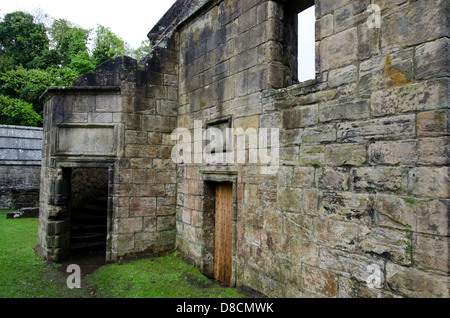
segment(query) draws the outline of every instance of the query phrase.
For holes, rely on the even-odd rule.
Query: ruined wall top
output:
[[[169,35],[173,33],[174,30],[208,2],[212,2],[214,0],[177,0],[174,4],[165,14],[147,35],[150,41],[152,46],[158,46],[163,43],[162,41]]]

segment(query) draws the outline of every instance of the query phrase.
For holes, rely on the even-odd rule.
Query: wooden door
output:
[[[214,273],[215,279],[229,286],[231,285],[232,253],[232,212],[233,210],[232,205],[233,201],[232,184],[224,183],[218,183],[216,187],[215,227],[215,238]]]

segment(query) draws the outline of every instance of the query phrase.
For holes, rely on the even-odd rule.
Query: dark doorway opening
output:
[[[108,228],[108,168],[82,168],[70,168],[70,194],[69,199],[70,221],[70,256],[66,261],[72,262],[89,271],[93,270],[97,267],[105,264],[106,259]]]

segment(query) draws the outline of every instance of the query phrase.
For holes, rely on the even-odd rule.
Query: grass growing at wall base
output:
[[[67,277],[59,264],[50,263],[40,260],[33,248],[37,241],[38,219],[20,219],[6,220],[6,211],[0,211],[0,298],[235,298],[244,296],[231,288],[225,288],[203,276],[198,270],[187,265],[175,255],[152,259],[144,259],[119,265],[107,265],[101,267],[91,275],[83,276],[82,281],[82,289],[69,289],[66,284]]]
[[[235,289],[225,288],[202,275],[198,269],[187,266],[182,260],[174,255],[166,256],[165,257],[135,261],[121,265],[112,265],[103,267],[96,271],[92,277],[91,282],[96,288],[97,297],[116,298],[230,298],[243,297],[243,295],[238,294]]]
[[[51,266],[38,258],[33,248],[36,244],[37,240],[37,233],[38,219],[6,219],[6,213],[12,211],[0,211],[0,298],[54,298],[77,297],[85,295],[85,291],[73,291],[61,287],[65,282],[64,277],[59,276],[55,265]]]

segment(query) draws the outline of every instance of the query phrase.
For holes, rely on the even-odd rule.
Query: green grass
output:
[[[115,298],[231,298],[242,297],[235,289],[225,288],[203,276],[198,269],[192,268],[188,266],[178,257],[172,255],[165,257],[135,261],[127,264],[106,266],[101,268],[95,272],[91,279],[91,284],[98,286],[97,295],[100,297]]]
[[[67,289],[61,288],[64,282],[64,277],[58,275],[57,270],[38,258],[33,249],[37,241],[37,233],[38,219],[18,219],[6,220],[6,213],[9,211],[0,211],[0,298],[18,298],[79,297],[84,295],[85,291],[74,291]]]
[[[138,260],[120,265],[104,265],[92,274],[82,278],[82,289],[69,289],[66,284],[66,277],[63,271],[58,270],[61,265],[50,263],[40,260],[33,248],[37,241],[38,219],[20,219],[6,220],[6,211],[0,211],[0,298],[239,298],[244,296],[232,288],[225,288],[201,274],[199,270],[187,265],[175,254],[159,258]]]

